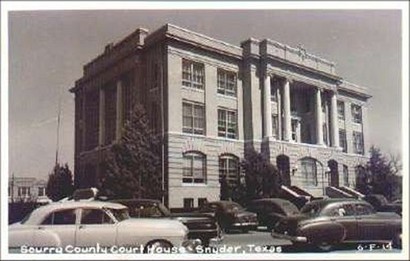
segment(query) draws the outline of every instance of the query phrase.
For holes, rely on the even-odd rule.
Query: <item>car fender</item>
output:
[[[330,242],[334,243],[343,241],[346,235],[346,232],[344,226],[338,223],[330,222],[319,222],[315,223],[310,223],[298,228],[298,234],[307,238],[308,242],[312,243],[323,242]]]
[[[15,231],[9,231],[9,247],[12,248],[24,246],[43,247],[47,246],[50,247],[61,247],[61,241],[58,235],[52,231],[42,230],[17,230]]]
[[[44,246],[53,247],[61,247],[62,245],[61,240],[57,233],[51,230],[36,230],[33,239],[33,246],[40,247],[46,247]]]

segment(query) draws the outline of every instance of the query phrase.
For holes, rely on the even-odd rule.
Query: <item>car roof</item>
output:
[[[368,204],[367,202],[359,199],[345,198],[327,198],[325,199],[318,199],[312,200],[312,201],[307,203],[306,205],[318,205],[322,208],[328,205],[335,203],[355,203]]]
[[[263,199],[258,199],[251,201],[251,203],[268,202],[272,202],[278,204],[291,203],[291,202],[285,199],[277,198],[261,198]]]
[[[235,204],[240,205],[239,203],[232,201],[223,200],[219,201],[214,201],[206,203],[208,204],[215,204],[224,205]]]
[[[113,200],[110,200],[110,202],[119,203],[147,203],[161,203],[161,201],[154,199],[117,199]]]
[[[95,201],[83,200],[75,201],[69,200],[71,201],[57,202],[51,203],[38,208],[33,211],[28,219],[25,224],[35,225],[40,223],[49,213],[57,210],[61,210],[75,208],[97,208],[101,209],[105,208],[118,209],[127,209],[127,207],[121,204],[102,201]]]

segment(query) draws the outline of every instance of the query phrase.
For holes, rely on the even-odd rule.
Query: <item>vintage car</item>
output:
[[[211,216],[215,217],[222,230],[226,231],[236,229],[243,230],[241,231],[246,232],[256,229],[258,225],[257,216],[255,213],[250,212],[246,211],[242,206],[235,202],[231,201],[217,201],[213,202],[208,202],[199,208],[198,213],[205,213]]]
[[[192,241],[187,240],[188,229],[181,222],[174,220],[162,220],[150,218],[138,219],[133,219],[129,217],[128,211],[127,207],[120,204],[98,201],[70,201],[52,203],[35,210],[20,222],[9,226],[9,248],[11,249],[23,246],[36,247],[64,247],[71,246],[80,247],[95,246],[98,244],[105,247],[116,246],[134,246],[138,247],[142,246],[145,248],[141,252],[157,247],[190,249]]]
[[[183,223],[188,229],[188,239],[200,239],[203,245],[207,246],[211,243],[216,244],[220,243],[222,239],[220,228],[215,219],[206,215],[197,213],[171,213],[167,207],[158,200],[150,199],[120,199],[111,201],[122,204],[129,208],[129,213],[132,218],[151,218],[174,219]]]
[[[389,202],[384,195],[378,194],[368,194],[370,195],[366,195],[363,199],[371,204],[376,210],[376,211],[383,212],[395,212],[400,215],[402,215],[402,204],[399,202]]]
[[[401,243],[402,225],[402,221],[400,216],[393,212],[376,212],[370,204],[362,200],[350,199],[324,199],[310,202],[301,209],[301,215],[284,219],[276,224],[271,234],[274,238],[288,239],[295,244],[309,244],[317,246],[320,250],[329,251],[337,244],[348,242],[368,241],[369,242],[392,242],[393,246],[400,247]]]
[[[252,200],[248,205],[247,210],[257,214],[258,221],[259,225],[266,226],[270,232],[276,223],[281,220],[285,218],[290,216],[299,215],[300,213],[299,209],[295,205],[289,201],[284,199],[276,198],[261,198],[263,199]]]

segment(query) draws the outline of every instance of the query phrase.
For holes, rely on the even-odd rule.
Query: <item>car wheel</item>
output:
[[[172,244],[164,240],[156,240],[152,241],[149,241],[151,242],[147,243],[144,249],[144,253],[162,253],[164,252],[159,249],[170,249],[174,246]],[[162,252],[159,252],[160,251]]]
[[[248,233],[249,232],[249,228],[242,228],[242,232],[244,233]]]
[[[317,243],[316,246],[320,251],[324,252],[328,252],[332,250],[334,246],[335,245],[333,245],[328,242],[319,242],[321,243]]]

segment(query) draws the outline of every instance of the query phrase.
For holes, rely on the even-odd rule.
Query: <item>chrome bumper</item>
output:
[[[238,227],[253,226],[258,226],[258,222],[238,222],[234,223],[230,226],[234,227]]]
[[[272,231],[271,234],[272,237],[275,238],[289,240],[293,242],[305,243],[307,242],[307,238],[302,236],[292,236],[284,234],[279,233]]]

